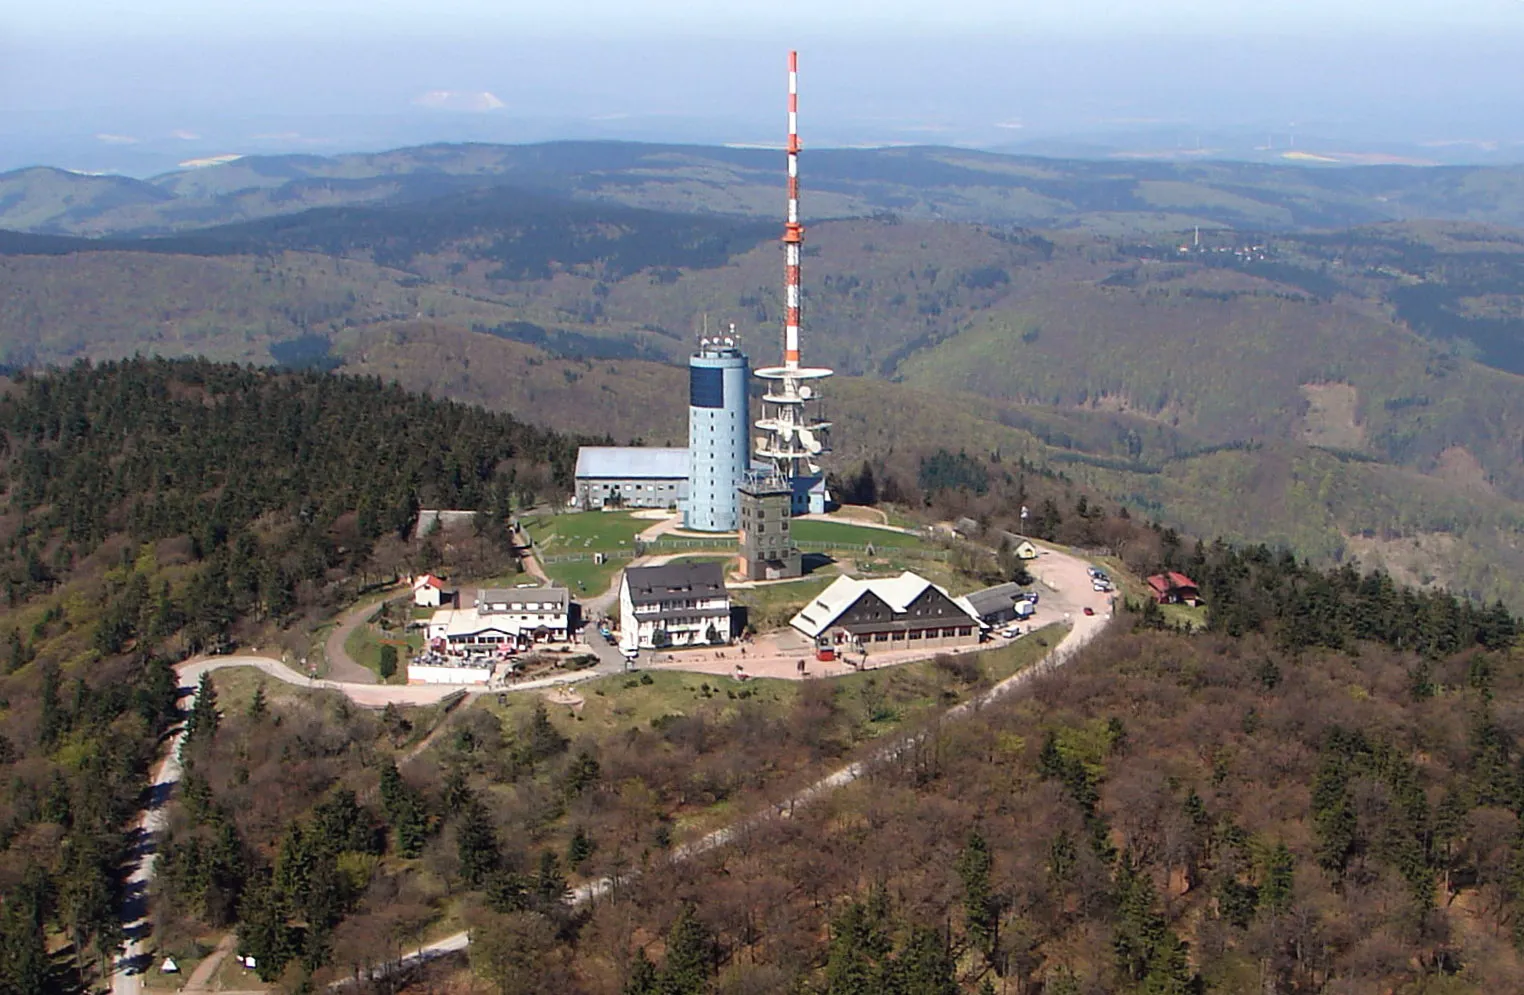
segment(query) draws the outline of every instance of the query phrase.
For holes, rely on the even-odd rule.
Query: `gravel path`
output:
[[[330,679],[346,683],[377,684],[377,674],[353,659],[345,647],[346,641],[358,626],[365,624],[365,620],[375,611],[382,601],[378,600],[355,605],[341,615],[337,625],[325,640],[324,651],[327,667],[327,675]]]

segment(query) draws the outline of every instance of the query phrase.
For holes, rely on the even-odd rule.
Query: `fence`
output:
[[[874,544],[858,544],[823,541],[800,541],[795,543],[802,552],[837,552],[888,556],[927,560],[946,561],[951,557],[951,551],[944,549],[930,549]],[[734,551],[738,546],[737,540],[679,539],[664,538],[644,545],[644,554],[661,554],[675,549],[706,550],[721,552]],[[593,560],[600,555],[607,560],[626,560],[641,555],[631,548],[597,553],[538,554],[539,561],[545,565],[586,562]]]

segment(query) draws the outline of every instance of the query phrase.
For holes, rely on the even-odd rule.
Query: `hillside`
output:
[[[1257,261],[1225,250],[1252,244],[1247,237],[1209,236],[1205,251],[1071,234],[1005,234],[976,226],[857,220],[811,227],[806,290],[809,357],[841,371],[830,392],[838,446],[831,469],[850,474],[866,459],[913,482],[920,459],[943,449],[1025,459],[1189,532],[1286,543],[1329,562],[1353,556],[1411,578],[1524,605],[1519,532],[1523,521],[1517,376],[1468,358],[1467,337],[1505,342],[1516,236],[1504,229],[1430,225],[1361,229],[1342,236],[1265,237]],[[330,211],[209,231],[192,239],[102,243],[15,236],[0,249],[0,360],[15,365],[124,357],[140,351],[354,370],[461,400],[519,412],[536,424],[647,442],[683,440],[682,360],[697,329],[735,323],[753,356],[766,356],[778,318],[779,253],[765,226],[581,204],[563,212],[543,197],[476,194],[404,211]],[[1419,288],[1437,295],[1424,320],[1403,321]]]
[[[433,538],[409,542],[420,505],[490,511],[478,534],[450,539],[451,561],[484,577],[514,572],[516,563],[500,521],[515,502],[530,504],[567,486],[577,441],[481,410],[410,394],[376,380],[268,371],[233,365],[147,359],[16,377],[0,396],[0,569],[5,593],[0,615],[0,768],[5,774],[0,801],[0,990],[23,993],[91,990],[106,972],[121,936],[122,866],[136,840],[125,830],[142,801],[144,783],[179,717],[173,660],[249,642],[295,655],[309,652],[312,624],[353,601],[364,584],[408,571],[436,568],[447,551]],[[339,701],[306,700],[262,703],[277,715],[257,740],[267,794],[244,809],[297,815],[312,805],[339,773],[399,747],[374,719]],[[217,850],[216,887],[248,853],[236,841]],[[442,715],[427,710],[396,715],[424,736]],[[209,697],[198,720],[205,737],[221,719]],[[236,896],[221,892],[215,915],[227,915]],[[193,758],[184,793],[195,796]]]
[[[909,219],[1077,228],[1104,233],[1175,231],[1197,224],[1256,230],[1332,228],[1415,217],[1524,224],[1524,170],[1511,167],[1321,167],[1223,162],[1191,163],[1054,159],[934,147],[809,150],[806,183],[811,218],[838,218],[891,212]],[[256,156],[138,181],[31,169],[0,175],[0,228],[59,234],[91,235],[177,231],[296,213],[310,208],[408,203],[457,191],[504,185],[631,206],[777,218],[781,208],[781,155],[767,150],[606,142],[559,142],[526,146],[438,145],[342,156]]]
[[[1287,576],[1271,556],[1219,552],[1190,571],[1242,579],[1208,593],[1211,603],[1258,613],[1247,627],[1214,609],[1207,634],[1187,637],[1135,629],[1114,634],[1024,698],[983,710],[971,721],[932,727],[922,742],[828,802],[764,824],[737,846],[639,879],[620,902],[598,910],[586,938],[548,955],[572,957],[590,992],[615,991],[624,977],[684,970],[689,931],[712,943],[700,964],[730,990],[815,990],[834,995],[869,991],[1221,992],[1482,992],[1517,987],[1522,966],[1506,926],[1517,900],[1505,879],[1517,852],[1518,794],[1511,775],[1520,661],[1510,652],[1414,653],[1415,635],[1381,623],[1406,595],[1354,576]],[[1340,614],[1376,623],[1363,630],[1303,625]],[[850,705],[839,699],[822,701],[821,713]]]

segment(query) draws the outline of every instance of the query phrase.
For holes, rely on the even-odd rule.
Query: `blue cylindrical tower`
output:
[[[738,529],[738,488],[750,463],[748,378],[750,365],[733,335],[701,338],[699,350],[689,359],[690,379],[689,442],[691,471],[685,526],[698,531],[728,532]]]

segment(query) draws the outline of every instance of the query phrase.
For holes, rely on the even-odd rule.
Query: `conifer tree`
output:
[[[579,825],[575,829],[572,837],[568,844],[567,855],[568,866],[574,871],[591,856],[595,848],[595,843],[587,834],[584,828]]]
[[[713,936],[699,919],[693,905],[686,905],[667,933],[666,955],[661,977],[661,995],[701,995],[718,966],[718,952]]]
[[[470,888],[480,888],[501,863],[501,854],[495,832],[484,806],[474,800],[466,806],[456,831],[457,841],[457,850],[462,877]]]
[[[247,712],[249,718],[257,722],[265,717],[268,712],[268,704],[263,681],[256,686],[255,693],[249,704]]]
[[[201,740],[210,740],[216,733],[220,719],[217,709],[217,696],[210,672],[204,671],[201,676],[193,704],[185,725],[185,740],[187,744]]]
[[[991,957],[998,942],[999,908],[997,900],[991,891],[990,874],[992,862],[986,842],[976,828],[971,831],[965,846],[959,857],[956,868],[963,885],[966,929],[969,942],[987,958]]]

